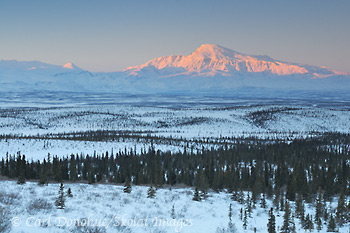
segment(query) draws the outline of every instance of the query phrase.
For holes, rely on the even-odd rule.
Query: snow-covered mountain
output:
[[[37,61],[28,61],[6,60],[0,60],[0,91],[40,91],[44,90],[49,91],[74,91],[81,90],[87,86],[81,84],[92,83],[88,81],[93,77],[93,74],[76,66],[72,62],[61,66],[49,64]]]
[[[286,92],[291,93],[298,91],[317,92],[321,95],[325,92],[332,92],[337,94],[348,91],[350,84],[350,74],[326,68],[279,61],[266,56],[254,56],[242,54],[220,46],[206,44],[201,46],[189,55],[182,55],[168,56],[156,58],[142,65],[130,67],[120,72],[108,73],[92,73],[76,66],[72,63],[68,63],[62,66],[52,65],[36,61],[0,60],[0,91],[13,91],[17,92],[30,91],[59,91],[121,93],[174,94],[225,95],[256,95],[272,97],[277,96],[286,96]]]
[[[50,72],[57,72],[61,71],[62,72],[67,71],[67,69],[74,70],[83,70],[76,66],[72,63],[66,63],[65,65],[61,66],[53,65],[45,63],[38,61],[27,61],[7,60],[0,60],[0,66],[1,72],[8,71],[17,71],[44,70]]]
[[[266,56],[256,56],[246,55],[217,45],[207,44],[201,45],[201,46],[188,56],[179,55],[171,56],[166,56],[153,59],[142,65],[127,68],[125,71],[132,75],[140,76],[147,75],[159,75],[167,77],[179,75],[198,76],[214,76],[219,75],[226,76],[245,75],[255,73],[262,73],[266,75],[306,75],[312,77],[322,78],[337,75],[346,75],[346,73],[337,71],[323,67],[320,67],[304,65],[279,61]]]

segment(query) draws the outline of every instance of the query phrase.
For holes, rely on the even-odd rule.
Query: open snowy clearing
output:
[[[95,151],[99,153],[112,150],[116,151],[133,148],[139,150],[150,147],[150,142],[140,141],[134,138],[115,141],[107,140],[93,141],[65,140],[22,138],[7,139],[6,135],[29,136],[43,136],[51,134],[93,131],[104,130],[120,132],[124,135],[137,135],[143,137],[149,135],[170,138],[202,139],[206,138],[217,139],[223,137],[240,137],[255,136],[261,138],[269,138],[290,139],[310,136],[315,132],[335,132],[348,133],[350,129],[350,109],[328,106],[308,106],[302,105],[298,106],[280,105],[233,105],[228,104],[220,107],[214,107],[210,105],[197,107],[191,106],[184,107],[164,106],[139,106],[133,105],[97,105],[66,107],[60,107],[0,108],[0,134],[5,135],[0,142],[0,151],[2,158],[6,153],[13,154],[19,151],[30,159],[42,159],[49,153],[53,155],[63,156],[78,153],[91,154]],[[154,143],[155,149],[177,151],[182,151],[185,145],[180,143],[171,145],[160,142]]]
[[[254,232],[254,228],[259,232],[267,232],[268,211],[272,206],[272,201],[268,200],[266,209],[260,207],[259,200],[251,216],[248,220],[248,230],[243,230],[243,224],[240,218],[240,209],[245,206],[231,200],[230,196],[227,192],[216,193],[210,192],[208,199],[197,202],[192,200],[194,190],[190,188],[161,188],[157,190],[155,198],[147,198],[148,187],[133,186],[131,194],[123,193],[123,186],[101,184],[91,185],[75,183],[71,184],[65,184],[65,192],[69,187],[72,191],[73,197],[66,197],[65,209],[57,209],[54,203],[58,196],[59,184],[50,184],[46,186],[40,186],[36,183],[28,182],[23,185],[18,185],[13,181],[0,181],[0,205],[10,212],[7,216],[14,233],[29,232],[43,233],[50,232],[105,232],[109,233],[120,232],[187,232],[191,233],[200,232],[234,232],[227,230],[229,221],[229,205],[232,204],[232,222],[237,232]],[[283,211],[275,211],[277,230],[281,227],[283,220]],[[295,218],[296,232],[302,232],[299,220]],[[313,206],[306,205],[306,213],[314,214]],[[339,232],[347,232],[348,227],[346,224]],[[327,208],[336,206],[336,200],[331,206],[328,202]],[[327,228],[325,225],[320,232],[326,232]],[[82,227],[78,225],[88,225],[88,227]]]

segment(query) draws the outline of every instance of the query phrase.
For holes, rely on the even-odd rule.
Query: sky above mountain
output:
[[[350,1],[346,0],[329,1],[323,0],[301,1],[303,0],[287,1],[272,0],[262,1],[258,0],[246,1],[183,1],[151,1],[74,0],[47,1],[33,0],[1,0],[0,5],[0,59],[37,60],[53,64],[64,64],[71,62],[85,70],[94,71],[117,71],[136,64],[142,64],[154,58],[174,54],[188,55],[202,44],[218,44],[246,54],[267,55],[282,61],[292,61],[319,66],[324,66],[338,70],[350,72],[350,14]]]

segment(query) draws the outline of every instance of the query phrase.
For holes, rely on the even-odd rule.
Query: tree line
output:
[[[209,188],[217,192],[227,188],[230,192],[242,190],[253,192],[253,197],[264,192],[268,197],[285,190],[287,200],[295,201],[297,194],[302,195],[303,199],[308,200],[315,198],[314,194],[322,190],[327,199],[339,194],[343,191],[346,195],[350,194],[349,183],[350,179],[349,156],[349,150],[346,144],[342,145],[335,135],[321,138],[300,139],[289,142],[266,143],[259,141],[250,144],[238,142],[234,145],[228,144],[213,148],[194,151],[186,147],[183,152],[169,152],[156,151],[152,146],[137,153],[132,149],[115,152],[95,153],[91,155],[81,153],[63,157],[48,155],[43,161],[29,161],[19,152],[15,155],[4,155],[0,163],[0,174],[11,179],[17,179],[21,182],[28,180],[39,180],[39,183],[70,181],[86,181],[90,183],[100,182],[123,183],[129,178],[134,185],[145,185],[152,184],[156,186],[182,184],[196,187],[200,190],[206,192]]]
[[[269,141],[249,139],[250,143],[238,141],[234,143],[226,143],[209,149],[193,150],[187,146],[182,152],[175,152],[155,150],[152,146],[137,153],[135,149],[125,149],[116,152],[112,150],[104,153],[82,154],[72,154],[68,156],[48,156],[41,161],[27,160],[26,156],[18,152],[14,155],[5,154],[0,163],[0,175],[12,179],[17,179],[19,184],[24,183],[28,180],[36,180],[39,184],[44,185],[50,182],[76,182],[125,184],[124,192],[131,193],[131,185],[150,185],[148,196],[153,197],[157,187],[166,186],[184,185],[195,188],[193,200],[200,201],[206,198],[209,190],[229,192],[233,200],[245,205],[241,212],[241,219],[244,225],[248,223],[250,214],[258,202],[263,208],[267,207],[265,198],[273,200],[274,208],[269,211],[269,229],[275,228],[273,210],[285,212],[285,232],[293,232],[293,224],[290,219],[290,202],[295,203],[293,216],[300,220],[304,230],[321,229],[323,224],[327,223],[327,227],[332,231],[350,221],[350,203],[346,202],[350,194],[350,168],[349,135],[337,134],[326,134],[319,137],[303,139],[296,139],[292,141]],[[325,207],[325,203],[332,201],[333,196],[338,198],[337,210],[331,214]],[[314,203],[316,212],[313,216],[305,213],[305,203]]]

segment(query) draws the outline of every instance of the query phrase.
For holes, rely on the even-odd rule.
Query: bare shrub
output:
[[[92,193],[90,194],[96,198],[101,198],[102,197],[100,193]]]
[[[131,201],[127,198],[123,198],[123,203],[126,205],[130,203]]]
[[[18,201],[18,199],[19,195],[15,193],[8,193],[3,191],[1,192],[0,193],[0,203],[2,203],[6,205],[11,205]]]
[[[235,225],[236,224],[229,223],[228,227],[226,228],[222,228],[218,227],[216,230],[216,233],[238,233],[237,229]]]
[[[35,194],[36,196],[36,189],[35,191],[34,187],[31,187],[28,189],[30,194],[34,196]]]
[[[131,229],[129,227],[123,226],[120,224],[115,224],[117,225],[113,225],[113,226],[116,231],[117,232],[128,233],[132,233]]]
[[[180,198],[180,195],[178,194],[174,194],[171,199],[172,201],[177,200],[181,199]]]
[[[110,192],[111,200],[114,200],[118,198],[119,197],[119,193],[117,192],[112,192],[111,194]]]
[[[94,200],[98,199],[102,197],[101,194],[92,192],[93,193],[89,193],[91,194],[87,197],[87,200],[92,201],[96,201]]]
[[[152,229],[152,233],[165,233],[167,232],[163,229]]]
[[[1,233],[5,233],[10,232],[11,228],[10,218],[9,215],[8,211],[7,211],[2,207],[0,205],[0,231]]]
[[[143,190],[138,190],[132,193],[133,197],[135,200],[139,200],[142,199],[143,194],[144,195],[142,191]]]
[[[193,195],[193,192],[190,190],[186,190],[186,191],[181,192],[186,194],[184,195],[191,196]]]
[[[70,231],[73,233],[106,233],[106,231],[105,227],[90,226],[84,225],[83,226],[78,224],[77,224],[73,230]]]
[[[53,205],[45,200],[43,199],[35,199],[28,205],[27,209],[29,214],[34,214],[38,212],[49,213],[53,210]]]

